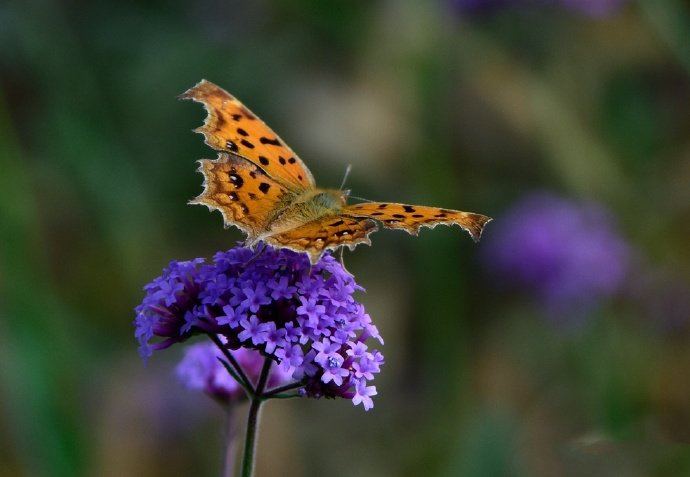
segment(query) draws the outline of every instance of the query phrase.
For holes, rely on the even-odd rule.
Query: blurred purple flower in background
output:
[[[219,336],[226,351],[242,349],[255,350],[276,363],[281,372],[291,376],[300,389],[301,395],[309,397],[347,398],[369,410],[374,405],[371,396],[376,394],[375,387],[369,385],[383,363],[383,355],[376,350],[369,350],[365,343],[370,337],[384,344],[364,307],[353,299],[354,292],[363,290],[337,260],[328,254],[312,267],[307,256],[287,250],[277,250],[267,247],[259,254],[247,248],[236,247],[226,252],[218,252],[210,265],[201,259],[185,262],[172,262],[161,275],[145,287],[146,295],[136,310],[135,335],[140,343],[140,353],[146,359],[155,350],[163,349],[197,334]],[[189,384],[216,395],[228,384],[217,380],[215,360],[196,349],[187,366],[210,366],[206,371],[182,367]]]
[[[187,347],[183,358],[176,368],[176,375],[181,383],[190,389],[203,391],[210,396],[222,403],[228,403],[229,401],[246,399],[246,395],[239,383],[231,376],[219,360],[224,358],[223,354],[216,345],[210,342],[202,342]],[[239,348],[231,353],[252,382],[257,383],[264,362],[264,358],[259,351],[243,348]],[[268,388],[273,388],[287,384],[290,380],[290,376],[279,367],[274,366],[268,381]]]
[[[582,13],[589,16],[603,18],[615,14],[619,9],[623,7],[627,0],[558,0],[565,7]]]
[[[546,193],[539,193],[524,198],[502,217],[498,218],[484,244],[483,261],[491,276],[509,286],[525,290],[539,301],[551,316],[565,322],[584,318],[597,304],[621,291],[630,267],[630,247],[620,235],[609,213],[597,204],[577,202]]]
[[[599,18],[603,18],[614,14],[627,3],[627,0],[448,0],[451,8],[455,11],[461,14],[486,14],[494,12],[498,10],[509,8],[521,8],[558,7],[567,9],[578,12],[591,17]]]

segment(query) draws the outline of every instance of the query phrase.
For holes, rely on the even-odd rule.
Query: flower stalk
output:
[[[265,398],[263,394],[271,368],[272,362],[271,358],[266,358],[261,373],[256,389],[251,398],[250,406],[248,414],[245,440],[241,476],[244,477],[252,477],[255,464],[256,439],[258,432],[258,427],[261,407]]]

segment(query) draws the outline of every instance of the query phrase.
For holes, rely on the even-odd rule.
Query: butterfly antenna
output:
[[[344,190],[344,187],[352,168],[352,164],[348,164],[347,168],[346,169],[344,177],[340,187],[340,190]],[[360,200],[366,202],[374,202],[371,200],[360,197],[354,196],[348,194],[348,197],[354,199]],[[342,253],[341,256],[342,258]]]
[[[349,198],[360,200],[364,202],[374,202],[372,200],[356,196],[354,196],[350,195]]]
[[[342,182],[340,186],[340,190],[343,190],[348,177],[351,171],[352,167],[351,163],[350,165],[349,163],[346,168],[346,169]]]

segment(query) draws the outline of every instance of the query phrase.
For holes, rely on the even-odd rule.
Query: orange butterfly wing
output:
[[[220,153],[217,160],[200,160],[199,170],[204,174],[204,192],[189,203],[206,205],[210,210],[219,210],[223,216],[225,226],[235,225],[248,234],[250,241],[264,231],[277,212],[294,199],[294,194],[283,187],[258,167],[241,157],[232,154]]]
[[[332,250],[342,246],[347,246],[351,249],[362,243],[370,244],[369,235],[379,229],[376,222],[364,217],[355,217],[340,215],[328,215],[276,235],[272,235],[264,238],[267,243],[279,247],[291,249],[295,251],[308,253],[312,263],[316,263],[325,250]]]
[[[468,232],[476,242],[480,239],[484,226],[492,219],[486,216],[479,214],[433,207],[380,202],[369,202],[349,205],[344,208],[343,214],[370,218],[379,221],[387,228],[404,230],[413,235],[417,235],[421,227],[427,227],[432,228],[439,224],[448,225],[456,224]]]
[[[314,180],[311,173],[300,159],[269,127],[238,100],[220,87],[206,80],[203,80],[178,97],[182,99],[190,99],[203,104],[208,113],[203,126],[194,130],[204,135],[206,143],[215,149],[235,153],[247,159],[263,169],[267,174],[287,187],[296,190],[301,190],[314,187]]]

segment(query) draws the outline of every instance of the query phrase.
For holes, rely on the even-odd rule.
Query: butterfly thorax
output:
[[[335,215],[339,213],[346,204],[349,191],[329,189],[310,188],[302,192],[291,200],[287,206],[278,213],[268,226],[267,234],[262,234],[264,237],[277,234],[295,228],[326,216]]]
[[[266,226],[266,231],[260,235],[259,239],[282,233],[326,216],[338,214],[346,204],[349,191],[326,189],[310,188],[293,197],[272,219]]]
[[[295,203],[303,202],[318,210],[338,211],[346,205],[349,192],[348,190],[324,189],[315,188],[305,191],[295,199]]]

